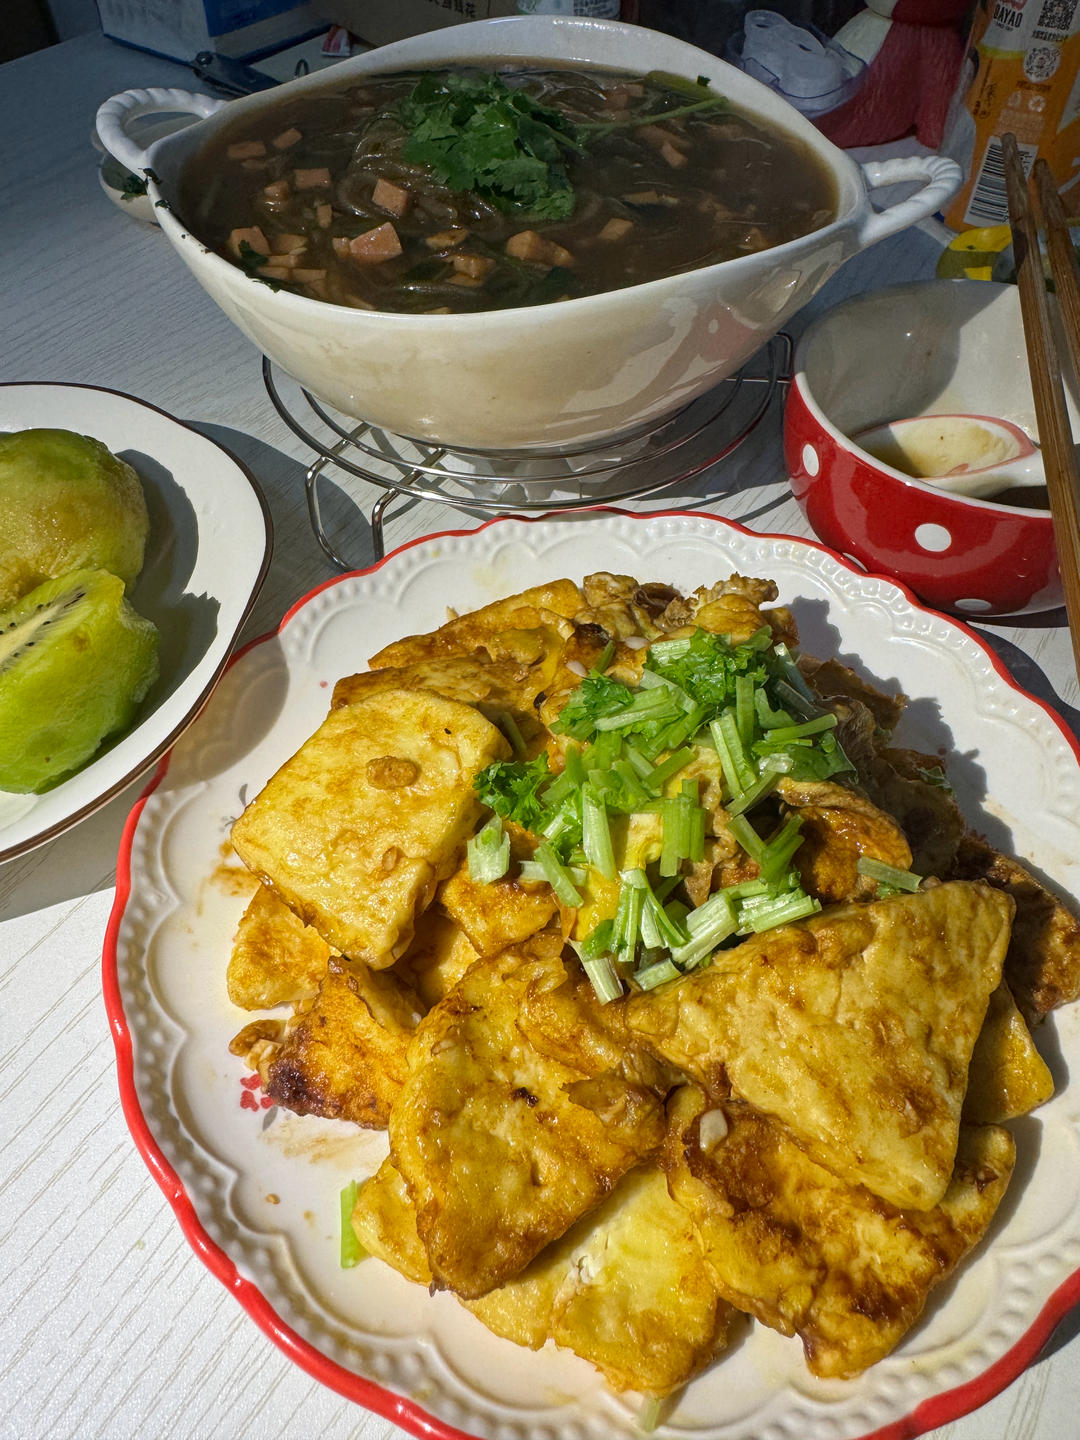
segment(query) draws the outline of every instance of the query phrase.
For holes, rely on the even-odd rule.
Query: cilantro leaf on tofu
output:
[[[555,728],[557,732],[579,740],[590,738],[594,732],[596,719],[613,715],[630,706],[633,700],[632,692],[622,683],[603,675],[588,675],[571,695],[559,714]]]
[[[722,637],[699,629],[686,642],[650,648],[645,662],[648,669],[680,686],[697,702],[712,706],[727,704],[734,699],[736,675],[749,675],[756,686],[763,684],[768,673],[761,649],[745,645],[730,645]]]
[[[488,766],[474,779],[474,787],[480,800],[501,816],[512,820],[526,829],[537,830],[543,809],[537,792],[552,779],[546,752],[542,752],[531,762],[513,761],[499,761]]]
[[[403,153],[409,163],[428,165],[441,182],[456,191],[473,190],[503,212],[526,214],[545,219],[566,219],[573,213],[575,196],[564,162],[565,151],[581,151],[573,124],[559,112],[506,85],[498,76],[437,75],[426,74],[399,104],[399,115],[409,134]]]

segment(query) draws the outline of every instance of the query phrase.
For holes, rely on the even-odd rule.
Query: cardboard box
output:
[[[381,45],[409,36],[463,22],[525,13],[544,12],[593,15],[600,17],[619,18],[619,0],[323,0],[323,10],[332,22],[346,27],[355,35],[373,45]]]
[[[235,59],[250,60],[269,53],[326,29],[330,21],[321,0],[96,0],[104,35],[141,49],[188,63],[200,52],[209,50]],[[388,0],[389,8],[393,8],[395,0]]]
[[[405,37],[464,22],[519,13],[517,0],[324,0],[324,9],[331,22],[344,26],[355,36],[373,45],[385,44]]]

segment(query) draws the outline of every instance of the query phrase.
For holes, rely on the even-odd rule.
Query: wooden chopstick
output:
[[[1015,136],[1006,133],[1002,138],[1007,194],[1020,301],[1034,402],[1076,671],[1080,679],[1080,474],[1065,399],[1057,341],[1051,318],[1039,245],[1037,212],[1033,208]],[[1068,342],[1080,355],[1080,327]],[[1050,257],[1056,288],[1060,282]]]

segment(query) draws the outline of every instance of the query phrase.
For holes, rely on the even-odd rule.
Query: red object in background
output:
[[[871,0],[870,10],[892,21],[882,46],[870,62],[865,79],[855,97],[814,121],[833,143],[843,147],[885,143],[914,131],[919,142],[936,151],[942,142],[947,111],[959,77],[965,50],[965,23],[971,5],[967,0]]]
[[[874,572],[900,580],[928,604],[973,620],[994,614],[1038,613],[1061,605],[1062,595],[1051,516],[951,496],[922,483],[906,481],[883,470],[831,427],[804,393],[797,375],[790,386],[784,417],[784,455],[793,493],[814,531],[824,543]]]

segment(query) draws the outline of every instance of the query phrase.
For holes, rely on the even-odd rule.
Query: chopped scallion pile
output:
[[[818,705],[787,646],[764,627],[739,645],[706,631],[650,644],[638,685],[628,686],[607,672],[615,652],[610,644],[567,701],[550,729],[564,738],[563,770],[553,774],[546,754],[496,763],[476,778],[477,794],[496,814],[469,844],[470,875],[500,878],[511,864],[503,818],[530,830],[539,841],[533,858],[516,869],[522,880],[547,880],[561,906],[580,909],[598,892],[612,908],[577,945],[583,967],[603,1002],[622,994],[626,982],[647,990],[704,963],[727,941],[809,916],[821,905],[803,890],[795,861],[803,839],[798,813],[778,824],[759,808],[785,774],[799,780],[826,778],[853,769],[835,736],[836,717]],[[723,826],[758,868],[758,878],[723,888],[693,908],[673,892],[706,856],[709,815],[702,803],[701,782],[720,789]],[[860,861],[860,871],[893,889],[917,888],[920,879],[876,862]],[[655,839],[647,853],[626,838],[627,815]]]

